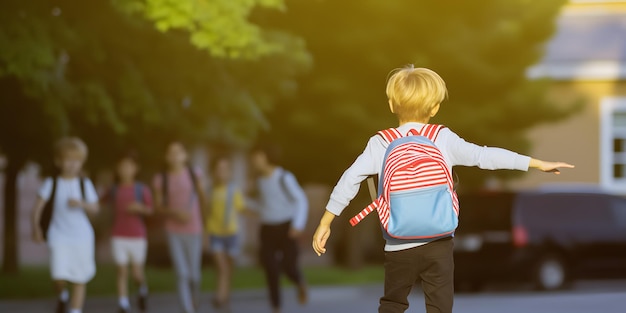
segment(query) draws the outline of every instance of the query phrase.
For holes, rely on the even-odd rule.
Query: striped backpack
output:
[[[396,128],[392,128],[378,132],[388,145],[383,161],[382,172],[379,179],[377,199],[349,221],[354,226],[376,209],[382,226],[384,237],[389,240],[408,240],[414,242],[426,242],[453,235],[458,223],[458,214],[459,208],[452,175],[440,151],[434,143],[440,131],[444,126],[440,125],[426,124],[419,130],[412,129],[405,135],[401,134]]]

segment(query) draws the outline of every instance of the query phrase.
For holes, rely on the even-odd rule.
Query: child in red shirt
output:
[[[132,154],[128,154],[119,159],[116,170],[116,183],[111,189],[108,197],[114,215],[111,242],[112,253],[117,269],[117,288],[119,299],[119,313],[127,313],[131,311],[128,295],[127,280],[129,263],[131,266],[133,279],[138,287],[138,307],[141,312],[145,312],[148,291],[145,279],[144,268],[147,251],[147,232],[144,217],[152,214],[152,196],[149,188],[135,180],[139,168],[136,156]]]

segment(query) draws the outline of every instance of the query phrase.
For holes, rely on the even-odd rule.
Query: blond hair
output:
[[[438,74],[431,70],[426,68],[415,68],[412,64],[403,68],[399,68],[392,71],[388,80],[386,89],[386,93],[394,112],[400,121],[406,122],[411,121],[422,121],[430,117],[432,110],[447,97],[447,90],[445,82]]]
[[[57,141],[54,148],[55,152],[55,158],[62,158],[66,153],[71,152],[78,152],[84,160],[86,159],[88,154],[88,150],[87,146],[80,138],[76,137],[64,137]]]

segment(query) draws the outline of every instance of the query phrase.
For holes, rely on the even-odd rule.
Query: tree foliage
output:
[[[368,137],[380,129],[397,125],[397,120],[389,111],[385,94],[386,77],[391,70],[410,63],[437,71],[448,84],[449,100],[445,101],[439,114],[432,122],[445,124],[468,140],[481,144],[499,146],[522,152],[529,151],[529,144],[524,135],[525,131],[538,124],[554,121],[567,116],[574,108],[556,107],[544,97],[547,85],[546,81],[528,81],[525,76],[526,69],[541,58],[543,45],[555,30],[555,18],[564,0],[531,1],[527,0],[425,1],[379,1],[375,0],[317,1],[294,0],[287,3],[291,12],[285,16],[263,15],[258,18],[263,24],[285,28],[305,38],[315,60],[314,69],[304,79],[297,100],[284,102],[284,108],[272,114],[272,136],[277,136],[289,146],[287,165],[297,170],[303,179],[332,183],[363,149]],[[458,168],[463,186],[475,186],[492,173],[468,171]],[[503,177],[512,173],[503,171],[494,173]]]
[[[17,80],[19,89],[45,116],[43,129],[56,135],[77,134],[95,143],[92,164],[103,165],[110,161],[111,152],[129,145],[140,145],[146,153],[153,154],[155,138],[176,137],[199,141],[224,141],[237,145],[243,145],[253,140],[259,130],[268,126],[265,116],[278,98],[293,95],[297,85],[296,78],[310,66],[310,57],[302,39],[276,29],[262,29],[247,20],[248,13],[255,8],[285,8],[281,1],[104,1],[49,0],[33,2],[7,1],[1,13],[0,44],[0,77]],[[209,42],[194,38],[207,38],[220,29],[224,37]],[[14,142],[2,141],[1,146],[16,146]],[[211,15],[212,10],[229,14]],[[4,102],[3,108],[17,109]],[[12,124],[3,124],[9,130]]]
[[[125,11],[132,14],[141,14],[147,19],[153,21],[157,29],[164,32],[170,30],[183,30],[191,34],[190,40],[197,47],[208,50],[214,56],[221,57],[242,58],[240,57],[254,58],[282,51],[289,47],[283,42],[282,37],[269,30],[265,30],[255,24],[248,22],[248,17],[255,8],[272,9],[285,11],[284,0],[251,0],[243,1],[221,0],[115,0],[116,5]]]

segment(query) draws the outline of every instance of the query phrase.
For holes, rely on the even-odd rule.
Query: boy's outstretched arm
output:
[[[545,172],[551,172],[556,174],[560,174],[560,168],[573,168],[576,166],[563,162],[554,162],[544,161],[532,158],[531,159],[529,165],[530,168],[535,168]]]
[[[319,225],[314,233],[312,245],[315,252],[320,256],[327,251],[325,247],[328,239],[329,239],[331,232],[330,226],[336,215],[326,210],[320,221]]]

